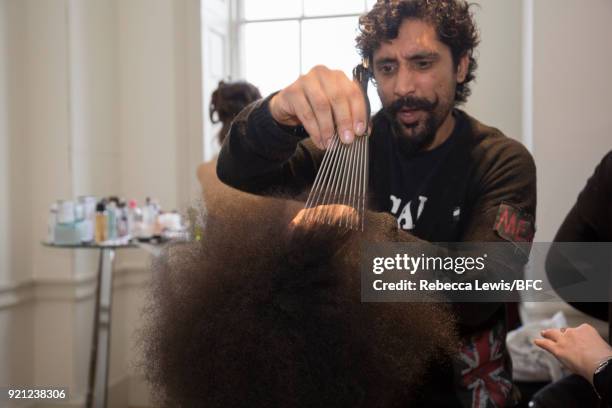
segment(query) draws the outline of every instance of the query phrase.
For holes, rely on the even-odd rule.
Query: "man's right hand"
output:
[[[349,79],[342,71],[329,69],[324,66],[320,65],[314,67],[305,75],[300,76],[295,82],[283,89],[270,100],[270,111],[274,119],[280,124],[290,126],[302,125],[308,133],[316,146],[323,149],[329,146],[336,128],[341,140],[345,143],[351,143],[356,135],[362,135],[366,128],[367,121],[365,100],[359,84]]]

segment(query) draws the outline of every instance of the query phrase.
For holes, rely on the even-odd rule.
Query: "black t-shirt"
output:
[[[392,161],[391,167],[390,182],[391,193],[390,198],[390,207],[386,210],[398,218],[398,227],[408,231],[413,230],[429,198],[426,194],[426,188],[451,150],[457,138],[457,134],[463,131],[465,121],[462,115],[454,115],[456,119],[455,127],[450,136],[439,146],[432,150],[413,153],[405,151],[398,142],[396,137],[389,138],[392,145],[390,157]]]

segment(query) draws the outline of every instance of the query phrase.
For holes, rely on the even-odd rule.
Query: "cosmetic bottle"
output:
[[[83,219],[79,222],[79,226],[81,238],[81,242],[86,243],[90,243],[94,241],[95,220],[96,210],[96,201],[95,197],[91,196],[80,196],[78,199],[78,203],[82,208],[83,213],[82,218]]]
[[[115,240],[118,238],[117,225],[117,205],[115,199],[109,202],[107,209],[107,225],[108,223],[107,232],[107,240]]]
[[[104,201],[100,201],[96,206],[95,225],[95,242],[100,244],[107,240],[107,228],[108,224],[106,208]]]
[[[58,210],[58,203],[53,203],[50,207],[48,218],[47,239],[47,243],[55,243],[55,230],[57,222]]]
[[[120,200],[118,205],[117,212],[117,231],[118,237],[125,240],[129,236],[128,223],[128,218],[126,204],[124,200]]]
[[[128,203],[127,216],[128,232],[131,237],[136,238],[140,238],[140,230],[142,222],[142,211],[137,206],[137,201],[132,199]]]
[[[76,225],[75,212],[75,202],[68,200],[60,200],[58,203],[58,211],[57,222],[54,231],[54,242],[59,245],[76,245],[80,244],[80,236]]]
[[[151,239],[153,237],[154,229],[154,225],[157,217],[156,216],[155,209],[149,197],[146,197],[145,205],[142,210],[142,222],[140,234],[140,239],[147,240]]]

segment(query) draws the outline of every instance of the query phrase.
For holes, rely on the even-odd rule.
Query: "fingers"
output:
[[[327,146],[330,142],[335,131],[334,121],[332,107],[329,99],[322,86],[321,82],[316,78],[312,76],[305,77],[302,85],[302,89],[313,113],[318,127],[318,139],[322,142],[323,146]]]
[[[341,139],[345,143],[351,143],[354,139],[355,135],[363,135],[365,131],[369,118],[367,117],[365,97],[358,83],[349,79],[342,71],[329,71],[319,76],[324,89],[329,90],[328,94],[336,126]]]
[[[326,140],[322,136],[316,116],[304,92],[300,90],[290,97],[293,110],[296,112],[296,115],[315,145],[321,149],[326,149]]]
[[[362,134],[364,129],[365,103],[359,87],[356,83],[348,79],[342,71],[322,71],[317,74],[322,87],[326,92],[331,108],[336,128],[341,139],[345,143],[352,143],[356,134]]]
[[[272,115],[279,123],[293,125],[296,121],[303,125],[317,147],[322,148],[328,147],[336,130],[344,143],[351,143],[356,135],[362,135],[366,129],[369,118],[366,117],[366,103],[359,84],[351,80],[341,71],[334,71],[322,66],[316,66],[291,85],[283,90],[269,102]]]
[[[534,339],[534,344],[540,347],[554,355],[556,355],[556,344],[552,340],[546,339]]]
[[[360,136],[364,134],[367,125],[370,119],[367,115],[365,97],[359,85],[355,82],[351,81],[351,86],[349,90],[349,97],[351,113],[351,116],[353,120],[353,127],[355,134]]]
[[[559,329],[546,329],[541,331],[541,334],[544,338],[552,340],[555,342],[559,340],[561,338],[562,334],[561,330]]]
[[[342,142],[347,144],[352,142],[354,139],[354,132],[349,100],[344,92],[338,92],[330,96],[330,101],[337,130]]]

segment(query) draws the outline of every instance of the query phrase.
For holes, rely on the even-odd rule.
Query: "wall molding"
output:
[[[89,274],[68,279],[32,279],[21,282],[7,284],[0,286],[0,311],[26,304],[43,301],[53,301],[76,302],[87,300],[93,298],[95,294],[97,279],[97,274]],[[113,275],[113,287],[114,291],[130,288],[146,286],[150,279],[151,273],[149,268],[139,265],[123,265],[115,267]]]
[[[107,407],[129,407],[129,396],[130,386],[133,376],[128,375],[124,375],[108,384],[108,396]],[[84,392],[74,395],[70,395],[69,401],[43,402],[34,403],[31,407],[34,408],[72,408],[76,407],[83,408],[86,402],[86,396]]]

